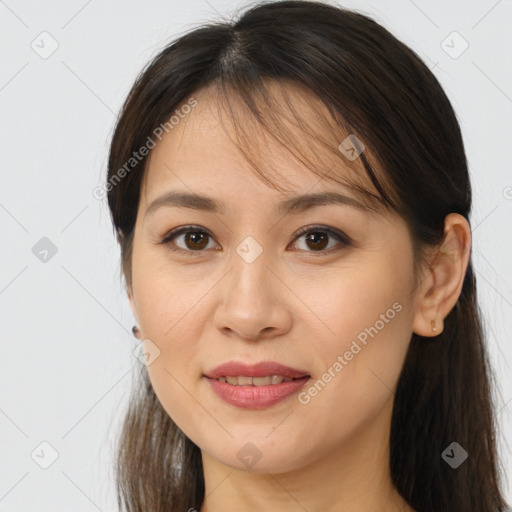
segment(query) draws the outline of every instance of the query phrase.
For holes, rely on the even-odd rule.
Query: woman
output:
[[[112,139],[107,184],[109,205],[120,246],[128,297],[137,322],[134,333],[143,345],[141,383],[136,385],[119,442],[116,471],[119,505],[128,511],[210,512],[237,510],[392,512],[504,511],[505,504],[500,489],[489,369],[471,260],[471,190],[462,138],[455,114],[437,80],[416,54],[374,21],[358,13],[318,2],[288,0],[256,5],[232,23],[212,23],[189,32],[161,51],[138,77],[124,105]]]

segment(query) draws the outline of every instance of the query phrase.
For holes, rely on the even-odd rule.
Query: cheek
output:
[[[311,318],[301,327],[308,329],[308,323],[320,332],[315,338],[322,341],[318,345],[318,349],[341,350],[348,350],[352,341],[358,337],[364,343],[365,337],[371,339],[371,333],[377,338],[393,338],[393,332],[406,316],[403,312],[407,309],[406,297],[410,280],[408,275],[398,272],[381,260],[378,264],[355,266],[327,274],[312,280],[304,279],[296,282],[294,290],[299,297],[303,297],[309,309],[300,315],[299,323]]]
[[[190,279],[191,273],[181,269],[177,266],[171,265],[165,255],[165,251],[159,251],[142,250],[138,253],[134,251],[133,277],[134,289],[137,296],[137,305],[142,325],[145,336],[162,342],[166,340],[175,338],[176,333],[185,327],[193,325],[189,317],[195,313],[195,307],[200,301],[205,292],[204,288],[212,285],[208,279]]]
[[[171,270],[169,265],[159,264],[154,259],[149,262],[140,258],[135,267],[139,273],[135,272],[133,278],[141,327],[144,338],[149,339],[157,348],[158,356],[148,368],[148,372],[152,381],[158,381],[155,391],[160,387],[167,388],[171,396],[175,396],[180,384],[186,385],[185,379],[197,378],[197,367],[198,347],[207,318],[201,317],[203,310],[200,306],[204,303],[205,287],[212,286],[207,279],[190,283],[175,269]]]
[[[313,302],[312,310],[320,312],[318,334],[312,337],[317,358],[317,384],[305,390],[304,402],[310,400],[328,408],[334,403],[344,404],[332,413],[342,420],[372,413],[392,394],[401,370],[410,339],[412,317],[410,304],[406,302],[411,278],[405,272],[400,273],[381,261],[377,266],[366,267],[364,272],[354,270],[330,280],[330,285],[317,281],[314,287],[309,289],[308,305]]]
[[[165,411],[182,430],[189,431],[194,407],[191,395],[195,394],[199,376],[198,358],[200,354],[200,342],[207,318],[202,317],[201,300],[205,293],[198,283],[194,286],[178,279],[175,273],[171,276],[165,269],[155,267],[144,273],[136,288],[138,295],[141,327],[145,338],[149,339],[148,346],[159,355],[146,367],[153,389]]]

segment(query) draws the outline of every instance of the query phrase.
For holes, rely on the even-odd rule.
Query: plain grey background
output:
[[[0,314],[2,341],[0,369],[0,511],[117,511],[111,468],[113,443],[126,405],[133,371],[139,363],[132,352],[138,343],[130,332],[133,320],[120,279],[119,255],[105,201],[96,200],[92,192],[105,178],[108,146],[116,115],[139,71],[159,50],[177,36],[203,22],[228,17],[249,3],[232,0],[111,1],[89,0],[31,2],[10,0],[0,1],[0,45],[2,49],[0,76],[1,139],[0,220],[1,239]],[[458,115],[465,141],[474,194],[474,209],[472,217],[473,253],[480,301],[498,385],[496,398],[500,428],[499,442],[505,480],[512,476],[512,343],[512,278],[511,261],[512,177],[509,151],[512,139],[512,30],[512,1],[340,0],[339,4],[370,14],[422,57],[443,85]],[[512,503],[512,484],[506,480],[507,499]]]

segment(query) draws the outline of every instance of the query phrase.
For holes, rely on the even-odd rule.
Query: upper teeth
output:
[[[288,382],[294,379],[290,377],[285,377],[278,375],[270,375],[272,376],[259,377],[237,376],[231,376],[221,377],[217,379],[221,382],[226,382],[232,385],[240,385],[238,386],[249,385],[259,386],[268,385],[279,384],[283,382]]]

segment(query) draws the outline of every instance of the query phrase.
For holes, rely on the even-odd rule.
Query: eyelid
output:
[[[331,237],[337,240],[341,246],[348,247],[352,246],[354,242],[350,237],[343,232],[337,229],[321,225],[310,225],[299,229],[294,235],[292,243],[294,243],[305,234],[311,232],[318,231],[327,233]],[[308,253],[314,256],[329,255],[334,252],[341,250],[341,247],[335,246],[327,250],[317,251],[299,251]]]
[[[326,233],[337,240],[341,245],[346,247],[350,246],[354,243],[352,239],[342,231],[327,226],[319,225],[311,225],[300,228],[294,235],[292,243],[296,242],[300,237],[307,233],[315,231],[321,231]],[[167,244],[175,238],[188,232],[197,232],[204,233],[212,239],[215,240],[208,230],[197,225],[185,225],[174,229],[167,233],[159,243],[163,245]],[[326,255],[341,249],[335,247],[327,250],[317,251],[299,251],[310,253],[314,256]],[[178,248],[176,249],[170,249],[174,252],[180,252],[190,254],[199,254],[204,252],[206,250],[196,251]]]
[[[303,235],[309,232],[318,231],[322,231],[334,236],[334,237],[348,245],[353,243],[353,240],[347,235],[343,232],[335,228],[332,228],[328,226],[318,225],[310,225],[299,229],[294,235],[294,239],[298,238]]]
[[[159,244],[164,245],[168,244],[173,239],[179,236],[188,232],[199,232],[205,234],[214,240],[214,237],[210,234],[208,230],[196,225],[185,225],[174,229],[167,233],[159,243]],[[206,251],[194,251],[178,248],[174,249],[170,249],[174,252],[178,252],[190,254],[199,254]]]

